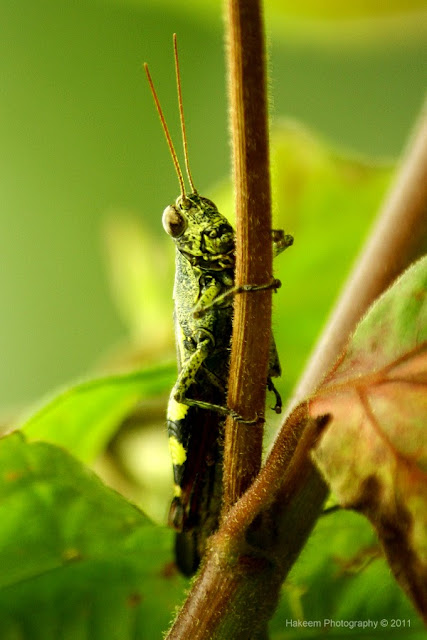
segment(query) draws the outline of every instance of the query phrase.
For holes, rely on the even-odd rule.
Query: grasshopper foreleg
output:
[[[193,316],[196,318],[201,318],[211,309],[224,303],[228,298],[241,293],[249,292],[272,289],[276,292],[281,286],[281,281],[275,278],[271,278],[270,282],[258,285],[252,284],[247,284],[233,287],[221,294],[217,296],[204,306],[199,306],[193,310]]]
[[[289,234],[285,234],[283,230],[278,230],[274,229],[271,233],[272,233],[273,248],[273,254],[275,258],[278,255],[293,244],[294,240],[293,236]]]
[[[226,291],[218,295],[214,295],[213,291],[210,300],[206,299],[197,304],[193,311],[194,318],[201,318],[213,307],[221,305],[230,297],[241,293],[272,289],[276,292],[281,286],[281,281],[272,277],[270,282],[258,285],[252,284],[248,284],[231,287]],[[293,236],[289,234],[285,234],[283,230],[272,230],[271,233],[273,245],[273,255],[275,257],[292,245],[294,240]]]

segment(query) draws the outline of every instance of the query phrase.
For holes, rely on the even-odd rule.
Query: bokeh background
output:
[[[173,357],[171,325],[172,251],[161,229],[161,212],[178,195],[177,181],[141,67],[148,60],[173,136],[180,146],[172,52],[172,32],[179,35],[185,108],[193,173],[200,192],[225,202],[230,168],[227,115],[222,6],[218,1],[177,3],[172,0],[124,0],[69,2],[54,0],[0,0],[0,78],[0,317],[0,408],[11,415],[48,392],[101,364],[134,333],[142,346],[161,345],[161,358]],[[390,163],[399,156],[424,98],[427,59],[424,2],[353,3],[297,3],[266,1],[272,128],[279,131],[278,144],[298,155],[298,166],[317,170],[328,157],[325,181],[331,181],[332,152],[351,151],[352,164],[340,162],[353,177],[364,175],[365,162],[381,167],[375,178],[386,189]],[[291,205],[301,176],[292,177],[293,159],[275,163],[288,172],[281,183],[283,206],[276,204],[277,222],[296,234],[299,277],[306,271],[307,280],[294,283],[304,300],[310,300],[310,281],[318,287],[304,261],[310,254],[298,238],[299,222]],[[336,252],[346,254],[349,264],[373,214],[371,203],[354,237],[353,219],[322,201],[316,223],[308,223],[314,240],[325,209],[337,217],[330,220],[326,235],[335,235]],[[132,292],[148,318],[137,319],[121,289],[120,256],[132,256],[138,264],[137,249],[142,246],[155,274],[147,276],[139,292]],[[292,326],[309,324],[309,305],[298,323],[295,316],[287,316],[285,339],[279,315],[275,328],[281,348],[298,343],[298,368],[310,349],[319,320],[300,338],[290,336]],[[327,249],[324,257],[328,259],[321,305],[323,315],[346,273],[334,261],[335,250]],[[165,306],[150,306],[150,280],[154,297],[160,293]],[[282,258],[289,270],[283,279],[291,281],[293,258]],[[127,267],[134,274],[143,273],[144,264]],[[153,338],[153,326],[157,324],[162,338]],[[352,237],[352,249],[347,251],[347,236]]]
[[[172,487],[165,421],[167,396],[175,375],[172,317],[173,246],[161,227],[161,211],[178,196],[178,183],[141,65],[148,60],[177,150],[181,150],[172,49],[172,32],[178,33],[184,101],[192,168],[197,188],[233,220],[228,133],[222,2],[193,0],[0,0],[0,429],[21,423],[30,415],[24,429],[27,437],[52,441],[92,464],[100,477],[142,508],[155,522],[165,525]],[[354,0],[348,3],[336,0],[265,0],[269,79],[275,226],[295,235],[295,245],[276,260],[275,272],[284,285],[274,297],[273,329],[284,373],[277,384],[284,400],[291,391],[393,179],[395,168],[425,98],[427,60],[427,8],[425,0]],[[288,637],[287,619],[320,619],[334,614],[338,620],[397,618],[414,622],[413,637],[423,637],[411,607],[393,581],[369,524],[358,514],[340,511],[321,519],[283,588],[283,598],[271,626],[274,638]],[[163,588],[157,592],[150,561],[171,562],[171,531],[150,524],[154,550],[165,544],[161,561],[155,553],[136,553],[136,568],[148,561],[149,598],[142,597],[141,626],[151,638],[164,628],[185,585],[162,571]],[[49,512],[45,528],[56,554],[58,532],[77,523],[67,501],[46,501],[45,480],[51,472],[53,492],[67,477],[69,464],[88,480],[76,461],[53,449],[67,464],[43,469],[42,500],[30,493],[28,524],[11,538],[21,566],[26,537]],[[74,625],[77,618],[69,597],[69,582],[58,590],[46,618],[38,584],[27,580],[14,591],[7,588],[3,606],[39,632],[65,611]],[[83,573],[84,590],[70,590],[88,602],[99,595],[98,619],[112,630],[122,627],[110,623],[121,606],[114,589],[128,585],[120,563],[112,579],[108,542],[108,579],[94,585]],[[90,534],[109,541],[110,518],[106,507],[99,523],[91,501]],[[46,566],[45,535],[39,536],[28,566]],[[75,386],[45,408],[44,401],[80,379],[96,380]],[[96,379],[105,373],[138,369],[134,375]],[[266,449],[276,427],[268,410]],[[46,585],[54,584],[61,572],[52,572],[49,559]]]

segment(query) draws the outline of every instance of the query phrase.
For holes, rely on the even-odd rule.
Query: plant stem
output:
[[[229,88],[234,168],[236,220],[236,285],[252,284],[261,285],[271,282],[272,277],[271,204],[270,186],[264,41],[261,0],[227,0]],[[228,406],[249,421],[258,418],[255,425],[227,419],[225,430],[224,459],[224,512],[228,509],[249,486],[259,471],[261,465],[265,392],[271,335],[271,289],[235,295],[228,401]]]

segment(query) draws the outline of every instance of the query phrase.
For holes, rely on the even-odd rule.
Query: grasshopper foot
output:
[[[276,403],[273,409],[277,414],[280,414],[282,410],[282,401],[281,397],[274,384],[272,381],[271,377],[269,375],[267,382],[267,386],[268,390],[273,392],[275,396]]]

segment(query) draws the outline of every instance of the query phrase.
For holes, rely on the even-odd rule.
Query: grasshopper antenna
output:
[[[172,158],[178,178],[180,186],[182,199],[186,200],[185,187],[183,176],[175,149],[170,135],[162,109],[155,89],[147,63],[144,63],[144,67],[150,88],[155,104],[159,116],[166,138],[167,142]]]
[[[181,82],[179,64],[177,41],[177,36],[174,32],[173,37],[174,53],[177,87],[179,110],[183,145],[185,165],[189,182],[193,193],[197,195],[197,191],[195,187],[189,165],[188,146],[185,126],[183,104],[182,97]]]

